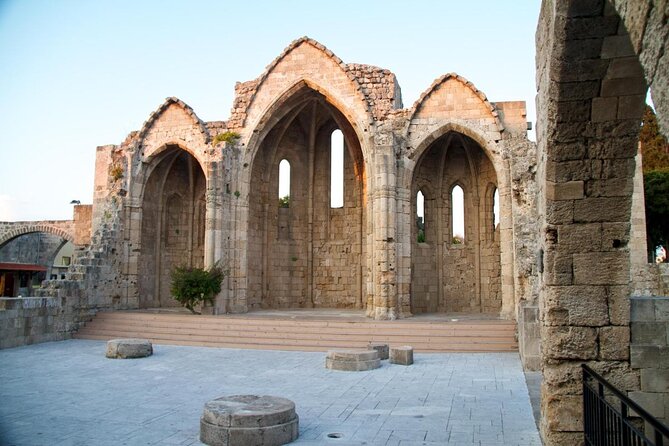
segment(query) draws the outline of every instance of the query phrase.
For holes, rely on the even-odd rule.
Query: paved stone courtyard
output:
[[[155,345],[154,356],[133,360],[106,359],[105,342],[71,340],[0,350],[0,445],[198,445],[199,419],[204,403],[216,397],[232,394],[268,394],[286,397],[295,402],[300,419],[300,437],[294,444],[315,445],[541,445],[518,354],[416,354],[414,365],[408,367],[383,363],[381,368],[366,372],[340,372],[324,368],[325,353],[239,350]],[[329,438],[327,434],[339,434],[340,439]]]

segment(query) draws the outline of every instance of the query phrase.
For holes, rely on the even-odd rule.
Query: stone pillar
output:
[[[640,150],[635,157],[636,168],[634,175],[634,179],[632,199],[632,214],[630,234],[630,261],[632,265],[632,269],[645,266],[648,262],[648,255],[646,227],[645,204],[645,197],[643,176],[642,159]],[[634,274],[632,274],[631,280],[634,281]]]
[[[396,208],[396,167],[391,135],[381,133],[375,136],[374,166],[371,196],[371,207],[373,222],[373,260],[372,271],[374,295],[373,310],[370,312],[368,307],[368,315],[378,320],[395,320],[399,315],[397,285],[396,241],[397,235]]]
[[[630,218],[639,126],[646,89],[642,73],[615,11],[608,4],[564,0],[543,3],[538,32],[537,78],[539,83],[537,136],[540,161],[540,210],[543,214],[540,243],[544,252],[539,305],[541,329],[541,358],[543,375],[541,432],[546,445],[579,444],[583,441],[582,387],[580,365],[586,363],[623,391],[632,391],[639,386],[639,374],[631,369],[629,363]]]

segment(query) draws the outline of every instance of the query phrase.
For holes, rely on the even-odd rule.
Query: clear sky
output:
[[[535,121],[535,32],[541,0],[420,1],[416,0],[261,1],[79,0],[0,0],[0,220],[70,219],[72,215],[71,199],[92,202],[95,149],[98,145],[121,143],[130,131],[139,129],[148,116],[169,96],[180,97],[205,121],[228,119],[234,93],[234,82],[254,79],[294,39],[306,35],[324,44],[346,63],[364,63],[389,69],[398,76],[405,107],[410,107],[438,76],[454,71],[468,79],[492,101],[526,100],[529,121]]]

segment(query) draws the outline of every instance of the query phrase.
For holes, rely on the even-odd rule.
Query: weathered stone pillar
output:
[[[583,403],[580,365],[586,363],[623,391],[638,389],[640,376],[629,366],[630,215],[639,126],[646,89],[642,73],[616,12],[609,4],[563,1],[543,3],[538,32],[537,78],[539,83],[537,136],[540,161],[540,211],[543,215],[540,244],[544,253],[539,304],[542,348],[541,358],[543,375],[541,432],[547,445],[581,443],[583,439]]]
[[[368,307],[368,315],[375,319],[390,320],[396,319],[399,315],[397,287],[396,241],[397,233],[396,210],[396,168],[392,134],[378,133],[375,137],[375,144],[371,198],[372,202],[373,222],[373,260],[372,271],[374,296],[373,301],[373,310],[370,312]]]

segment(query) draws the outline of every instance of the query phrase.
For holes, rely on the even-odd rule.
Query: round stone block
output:
[[[388,344],[380,343],[373,343],[369,342],[368,349],[377,351],[380,360],[387,360],[389,357],[389,348]]]
[[[335,351],[328,351],[326,358],[326,368],[335,370],[346,371],[365,371],[375,369],[380,367],[380,359],[377,351],[373,350],[339,350]]]
[[[413,347],[409,346],[401,346],[397,347],[390,347],[390,363],[404,365],[409,365],[413,364]]]
[[[137,358],[146,357],[152,355],[153,351],[151,342],[145,339],[115,339],[107,342],[106,351],[106,358],[120,358],[124,359],[129,358]]]
[[[200,441],[211,446],[226,446],[247,445],[270,446],[287,444],[297,439],[299,434],[299,418],[295,411],[295,404],[288,399],[272,396],[242,395],[235,395],[218,398],[206,403],[200,422]]]

